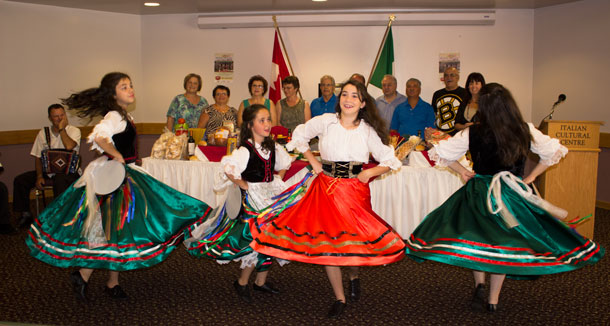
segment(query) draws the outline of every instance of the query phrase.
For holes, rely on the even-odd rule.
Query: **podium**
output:
[[[588,238],[593,239],[595,210],[599,147],[599,128],[604,123],[597,121],[576,121],[554,120],[544,120],[541,125],[541,131],[553,138],[559,139],[561,143],[569,149],[569,153],[556,165],[550,167],[540,176],[538,181],[540,193],[543,198],[557,206],[568,210],[568,215],[565,221],[571,220],[577,217],[584,217],[591,214],[591,218],[576,228],[579,233]]]

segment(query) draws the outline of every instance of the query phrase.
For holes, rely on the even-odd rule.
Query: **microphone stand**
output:
[[[545,119],[549,118],[549,120],[552,120],[552,117],[554,113],[555,109],[562,101],[558,101],[553,104],[553,105],[550,113],[542,119],[539,125],[539,129],[541,127]]]

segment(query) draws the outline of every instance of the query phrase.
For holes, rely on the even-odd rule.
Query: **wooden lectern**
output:
[[[554,120],[544,120],[541,125],[541,131],[553,138],[559,139],[561,143],[569,149],[569,153],[559,164],[549,167],[545,173],[538,179],[541,196],[551,203],[568,211],[567,221],[592,214],[591,218],[575,229],[582,235],[589,238],[593,239],[595,210],[599,147],[599,128],[604,123],[597,121],[576,121]]]

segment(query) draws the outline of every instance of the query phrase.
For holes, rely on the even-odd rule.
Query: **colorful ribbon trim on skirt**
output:
[[[271,198],[276,201],[258,213],[248,202],[248,196],[246,192],[244,204],[244,219],[256,218],[260,227],[276,218],[282,211],[294,205],[298,202],[297,198],[305,191],[307,180],[313,176],[313,172],[308,172],[302,180],[287,189],[278,195]]]

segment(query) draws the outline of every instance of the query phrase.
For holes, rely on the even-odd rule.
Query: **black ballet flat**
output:
[[[486,307],[486,310],[491,313],[493,313],[497,312],[498,308],[497,309],[497,304],[492,304],[488,303]]]
[[[329,318],[338,318],[344,312],[346,305],[347,304],[339,300],[338,300],[333,303],[333,304],[330,309],[327,316]]]
[[[359,278],[354,278],[356,279],[350,280],[350,298],[352,302],[358,302],[361,296],[361,290]]]
[[[82,277],[79,271],[78,270],[76,271],[71,273],[70,276],[70,281],[72,285],[73,289],[74,292],[77,298],[78,299],[83,302],[88,302],[87,293],[88,284]]]
[[[255,291],[264,292],[262,293],[276,294],[280,293],[279,289],[275,288],[271,283],[267,282],[261,286],[259,286],[255,284],[253,284],[253,290]]]
[[[484,311],[485,303],[485,288],[484,284],[478,284],[473,293],[473,296],[471,300],[470,307],[471,305],[471,310],[476,312],[480,312]]]
[[[233,285],[238,295],[244,302],[248,303],[252,303],[252,298],[249,290],[248,285],[243,285],[245,286],[240,285],[238,281],[236,280]]]
[[[123,300],[128,298],[128,296],[120,286],[121,285],[117,285],[112,288],[105,286],[105,291],[111,298],[116,299]]]

